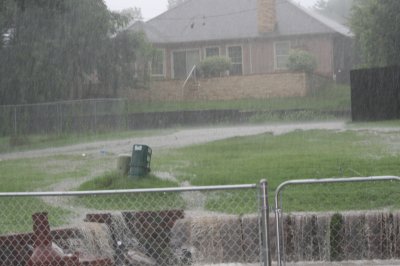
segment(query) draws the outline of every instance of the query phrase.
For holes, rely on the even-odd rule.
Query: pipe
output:
[[[261,245],[262,249],[263,265],[266,266],[271,266],[270,244],[269,231],[269,213],[268,192],[268,185],[267,181],[263,179],[263,180],[260,181],[261,207],[261,222],[262,238]]]

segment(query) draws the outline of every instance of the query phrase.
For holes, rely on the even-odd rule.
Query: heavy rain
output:
[[[400,0],[0,0],[0,266],[65,266],[236,265],[400,265],[400,245]]]

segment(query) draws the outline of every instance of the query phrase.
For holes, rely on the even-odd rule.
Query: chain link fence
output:
[[[302,180],[293,180],[282,183],[275,192],[275,206],[276,220],[274,225],[276,230],[277,237],[277,257],[278,265],[294,264],[309,265],[399,265],[400,253],[400,214],[399,210],[400,186],[400,178],[395,176],[384,176],[380,177],[343,178]]]
[[[36,104],[16,105],[10,105],[0,106],[0,135],[7,136],[12,135],[37,134],[55,134],[72,133],[93,132],[111,130],[126,129],[126,115],[127,101],[124,99],[90,99],[86,100],[78,100]]]
[[[234,186],[130,190],[83,192],[0,193],[0,266],[21,265],[157,265],[201,265],[235,263],[235,265],[270,265],[264,260],[267,241],[261,238],[266,236],[262,224],[266,209],[265,202],[265,186],[251,185]]]
[[[400,177],[392,176],[380,177],[295,180],[282,183],[275,191],[275,220],[269,213],[267,184],[264,180],[258,185],[220,186],[85,192],[54,192],[0,193],[0,265],[95,265],[275,265],[275,261],[280,265],[398,265],[400,257],[400,216],[398,199],[400,195],[397,185]]]

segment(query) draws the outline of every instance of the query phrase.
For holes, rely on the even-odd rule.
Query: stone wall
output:
[[[136,89],[125,92],[123,96],[135,101],[150,101],[154,102],[173,101],[225,100],[233,100],[254,98],[255,99],[264,99],[278,97],[306,96],[310,91],[310,86],[309,77],[304,73],[279,72],[279,73],[256,75],[238,76],[234,76],[206,79],[201,79],[196,83],[192,80],[183,88],[183,80],[173,80],[153,81],[150,89]]]

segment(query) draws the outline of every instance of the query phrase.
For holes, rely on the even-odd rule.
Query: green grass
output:
[[[213,211],[231,214],[241,214],[256,213],[260,207],[258,205],[259,201],[258,194],[258,190],[252,189],[242,189],[244,190],[227,191],[213,192],[205,193],[206,196],[205,209]]]
[[[180,181],[188,181],[193,185],[215,185],[253,183],[258,183],[261,178],[267,178],[272,192],[279,184],[287,180],[297,179],[383,175],[400,175],[399,154],[388,153],[388,144],[383,142],[380,136],[364,132],[359,133],[350,131],[338,133],[329,131],[313,131],[299,131],[279,136],[265,134],[253,137],[238,137],[227,140],[176,150],[165,155],[154,155],[153,160],[153,166],[161,171],[172,171]],[[287,210],[328,210],[332,208],[336,210],[381,208],[393,205],[399,207],[398,199],[400,184],[396,185],[385,183],[365,187],[365,185],[348,185],[344,187],[332,185],[323,187],[327,190],[310,186],[307,191],[304,187],[293,188],[292,197],[288,196]],[[236,202],[240,202],[239,196]]]
[[[383,128],[381,127],[390,128],[396,128],[400,127],[400,120],[383,120],[385,121],[366,122],[353,122],[349,123],[349,126],[353,128]]]
[[[350,109],[350,87],[342,85],[329,85],[324,88],[319,90],[312,95],[304,97],[289,97],[265,99],[247,99],[227,101],[206,101],[184,102],[162,102],[140,103],[133,103],[128,106],[128,113],[153,112],[159,112],[183,110],[212,110],[235,109],[243,111],[261,111],[284,110],[290,110],[301,109],[327,111],[348,110]]]
[[[88,181],[82,184],[78,189],[82,191],[89,190],[101,190],[126,189],[132,189],[153,188],[157,188],[174,187],[178,186],[178,183],[168,180],[162,180],[157,178],[153,175],[149,175],[145,177],[139,177],[135,178],[124,176],[122,176],[115,172],[111,171],[106,173],[98,178]]]
[[[327,113],[322,112],[318,110],[291,110],[293,111],[275,112],[270,112],[272,113],[264,112],[258,113],[250,117],[249,120],[250,123],[276,122],[288,122],[311,121],[332,121],[340,119],[344,119],[333,114]]]
[[[247,137],[237,137],[221,141],[172,150],[159,150],[153,153],[152,164],[153,171],[170,172],[181,182],[186,181],[193,185],[217,185],[258,183],[261,178],[267,178],[271,190],[270,197],[271,205],[273,193],[277,186],[286,180],[312,178],[346,177],[380,175],[400,175],[400,147],[396,143],[399,138],[396,132],[377,133],[366,131],[351,131],[339,132],[320,130],[298,131],[276,136],[269,134]],[[399,196],[399,183],[381,183],[334,185],[319,185],[290,187],[284,190],[283,204],[285,211],[328,211],[378,209],[384,208],[391,209],[400,207]],[[31,191],[45,188],[50,185],[69,178],[81,178],[88,175],[96,166],[114,158],[107,156],[101,159],[97,158],[65,155],[42,158],[0,161],[0,169],[1,191]],[[156,210],[176,208],[185,208],[187,203],[177,193],[166,193],[152,194],[142,193],[129,196],[98,196],[77,198],[77,202],[91,208],[101,210]],[[236,192],[217,192],[207,193],[206,209],[230,213],[247,213],[256,211],[257,198],[254,192],[238,191]],[[80,190],[86,190],[167,187],[174,187],[180,185],[175,182],[160,180],[152,176],[135,180],[119,176],[112,172],[81,185]],[[396,129],[398,122],[392,121],[385,123],[373,123],[380,128],[389,125]],[[6,205],[4,217],[13,212],[13,208]],[[34,208],[38,203],[33,201],[26,209]],[[253,202],[246,206],[245,202]],[[62,165],[68,161],[68,166]]]
[[[82,204],[87,207],[102,210],[145,210],[150,211],[177,208],[175,209],[183,208],[185,205],[183,200],[178,193],[136,193],[134,194],[115,195],[107,196],[85,196],[77,199],[77,204]],[[174,187],[179,186],[176,182],[165,180],[161,180],[151,175],[134,179],[130,177],[121,176],[114,172],[110,172],[100,177],[82,184],[78,189],[83,191],[90,190],[102,190],[125,189],[159,188]]]
[[[13,160],[6,160],[0,161],[0,177],[1,183],[0,192],[10,192],[33,191],[39,189],[43,190],[50,185],[69,178],[80,178],[88,175],[95,166],[103,161],[107,160],[107,158],[99,159],[95,161],[89,156],[84,157],[72,155],[58,155],[53,157],[33,158],[29,158]]]
[[[57,226],[64,225],[68,216],[70,212],[67,210],[50,206],[46,204],[40,199],[36,197],[10,197],[6,198],[0,198],[0,214],[1,218],[0,234],[13,233],[32,232],[32,219],[31,214],[38,212],[49,212],[49,220],[52,226]]]
[[[228,101],[207,101],[185,102],[161,102],[139,103],[133,102],[128,105],[127,109],[127,113],[159,112],[163,112],[185,110],[213,110],[236,109],[242,111],[258,111],[262,112],[248,119],[250,123],[258,123],[268,121],[284,121],[325,120],[337,119],[334,115],[325,112],[348,110],[350,109],[350,90],[349,86],[335,85],[329,85],[310,96],[302,97],[293,97],[266,99],[248,99]],[[115,132],[104,132],[76,134],[49,135],[43,134],[39,135],[17,136],[0,136],[0,153],[64,146],[81,143],[105,140],[121,139],[159,134],[162,132],[170,132],[175,129],[168,130],[147,130]],[[265,114],[264,111],[290,111],[286,114]]]
[[[0,153],[38,149],[53,147],[67,146],[75,144],[93,142],[98,141],[122,139],[127,139],[131,138],[164,134],[171,132],[173,132],[173,129],[167,129],[163,130],[142,130],[114,132],[93,133],[54,135],[35,135],[12,137],[0,137]]]
[[[315,131],[300,131],[278,136],[270,134],[265,134],[252,137],[237,137],[226,140],[181,149],[169,152],[167,156],[153,156],[154,166],[163,169],[168,169],[173,166],[180,179],[186,180],[195,185],[216,185],[258,182],[261,178],[268,178],[272,187],[276,187],[282,179],[315,178],[338,176],[350,176],[358,173],[363,175],[376,174],[392,170],[387,167],[391,166],[398,170],[398,166],[392,164],[398,157],[385,156],[384,148],[379,143],[379,138],[375,136],[348,131],[339,133],[327,131],[313,130]],[[371,162],[379,162],[372,166]],[[377,156],[382,158],[378,160]]]
[[[400,194],[400,182],[377,182],[350,184],[311,185],[307,185],[296,187],[289,187],[283,191],[283,209],[286,211],[323,211],[368,210],[390,210],[399,209],[400,205],[398,201]]]
[[[0,179],[1,181],[0,192],[46,191],[50,185],[68,179],[78,179],[88,175],[97,164],[103,163],[110,158],[104,158],[100,160],[94,160],[89,156],[85,157],[65,155],[59,156],[36,158],[29,158],[14,160],[8,160],[0,161]],[[48,211],[50,220],[52,226],[64,225],[67,220],[66,218],[70,212],[69,210],[49,205],[39,197],[0,197],[0,217],[2,217],[0,224],[0,234],[12,232],[32,232],[32,222],[31,215],[36,212]]]
[[[386,133],[380,136],[366,132],[338,132],[319,130],[298,131],[278,136],[267,134],[250,137],[238,137],[206,144],[153,154],[153,168],[159,171],[172,172],[181,182],[188,181],[195,186],[258,183],[261,178],[267,178],[272,192],[285,180],[312,178],[346,177],[380,175],[400,175],[399,155],[388,153],[388,143],[382,140],[382,136],[389,139],[393,133]],[[284,207],[286,211],[313,211],[362,209],[398,208],[400,204],[396,203],[400,193],[396,183],[370,183],[366,184],[326,185],[301,186],[289,188],[284,192]],[[208,193],[205,207],[209,210],[233,213],[244,213],[255,212],[257,206],[244,204],[248,202],[257,202],[253,194],[246,191],[218,192]],[[177,186],[176,183],[159,180],[152,176],[137,181],[119,177],[115,173],[111,173],[80,186],[82,190],[104,189],[160,187]],[[147,205],[143,206],[143,202],[152,202],[150,209],[161,209],[169,206],[180,207],[184,206],[182,199],[160,195],[151,196],[143,194],[134,200],[127,201],[122,205],[124,209],[148,209]],[[122,207],[108,200],[106,205],[100,204],[94,208],[112,208]],[[273,202],[272,193],[269,202]],[[173,204],[174,200],[178,200],[178,204]]]

